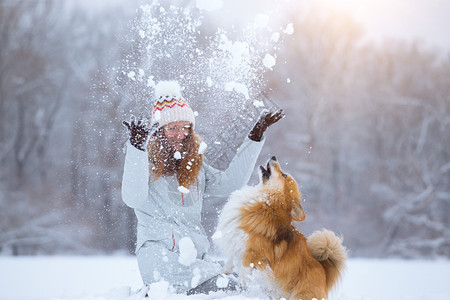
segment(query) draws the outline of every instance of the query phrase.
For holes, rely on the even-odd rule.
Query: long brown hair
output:
[[[153,176],[153,180],[157,180],[162,176],[171,176],[176,174],[177,178],[178,184],[188,189],[197,179],[198,174],[201,168],[203,160],[203,155],[198,153],[201,140],[199,136],[197,136],[191,126],[190,132],[183,142],[183,148],[180,152],[182,156],[181,160],[174,157],[176,150],[170,146],[164,133],[163,128],[158,129],[150,138],[147,148],[149,154],[150,170]]]

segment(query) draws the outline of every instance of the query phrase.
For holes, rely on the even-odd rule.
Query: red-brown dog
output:
[[[308,239],[292,225],[294,221],[303,221],[305,216],[301,203],[301,196],[295,181],[290,175],[283,172],[275,157],[268,161],[267,168],[260,166],[260,184],[253,187],[247,187],[232,194],[219,219],[218,229],[215,235],[220,249],[229,258],[225,271],[230,272],[233,266],[238,267],[236,271],[242,276],[243,271],[255,268],[268,273],[281,293],[273,296],[293,299],[328,299],[328,293],[339,279],[345,265],[346,255],[346,250],[342,245],[342,239],[337,237],[333,232],[326,230],[315,232]]]

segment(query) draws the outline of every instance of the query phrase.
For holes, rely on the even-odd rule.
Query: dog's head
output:
[[[292,203],[292,216],[295,221],[303,221],[306,217],[306,216],[301,205],[301,195],[298,188],[296,183],[292,176],[288,174],[283,172],[275,156],[273,156],[268,162],[266,168],[260,165],[260,184],[264,187],[280,190],[284,194],[284,198],[288,203]]]

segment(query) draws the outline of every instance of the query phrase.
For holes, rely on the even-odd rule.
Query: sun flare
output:
[[[303,3],[308,9],[317,9],[351,16],[357,22],[363,25],[367,34],[370,39],[381,40],[388,38],[431,41],[444,47],[448,47],[448,30],[450,23],[448,16],[448,12],[450,9],[450,2],[438,0],[397,0],[393,1],[387,0],[307,0],[303,2],[290,1],[291,4],[298,3]]]

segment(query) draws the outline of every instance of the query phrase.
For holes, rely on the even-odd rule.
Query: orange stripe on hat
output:
[[[190,108],[189,104],[181,99],[176,99],[172,98],[171,100],[166,100],[168,99],[163,100],[163,102],[156,102],[153,108],[153,112],[154,114],[157,110],[161,111],[166,108],[173,108],[174,106],[185,107]]]

